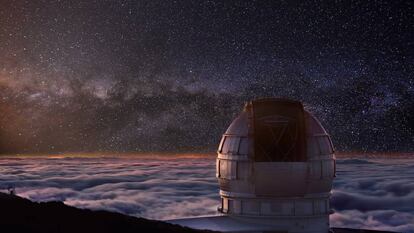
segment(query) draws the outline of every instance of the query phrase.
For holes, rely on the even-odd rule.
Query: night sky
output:
[[[277,96],[303,101],[306,107],[318,117],[331,135],[337,151],[414,151],[414,3],[409,1],[243,1],[48,1],[14,1],[0,0],[0,153],[46,153],[87,151],[188,152],[214,152],[223,132],[247,101],[255,98]]]

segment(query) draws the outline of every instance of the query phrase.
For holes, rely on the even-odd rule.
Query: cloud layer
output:
[[[219,203],[218,188],[215,178],[214,158],[209,156],[181,157],[176,158],[158,156],[154,158],[136,156],[112,157],[84,158],[80,157],[34,158],[0,158],[0,186],[3,190],[10,185],[14,185],[18,194],[36,201],[60,200],[67,204],[83,208],[102,209],[155,219],[167,219],[214,214]],[[349,159],[338,161],[338,176],[335,181],[331,203],[335,212],[331,217],[331,226],[389,230],[407,232],[414,232],[414,165],[414,161],[407,159],[373,159],[367,160]]]

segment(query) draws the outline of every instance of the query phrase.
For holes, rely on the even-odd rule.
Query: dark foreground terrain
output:
[[[83,232],[116,233],[143,232],[147,233],[156,232],[183,233],[194,233],[213,232],[211,231],[204,231],[187,228],[167,223],[161,221],[149,220],[106,211],[95,211],[68,206],[60,202],[51,202],[37,203],[18,196],[0,193],[0,232],[48,233],[79,233]],[[333,228],[333,233],[377,233],[385,231],[375,231],[339,228]]]
[[[5,233],[11,232],[44,233],[72,233],[89,232],[110,233],[149,232],[194,233],[211,232],[191,229],[159,221],[150,220],[128,216],[122,214],[105,211],[94,211],[67,206],[61,202],[52,202],[38,203],[16,196],[0,193],[0,232]]]

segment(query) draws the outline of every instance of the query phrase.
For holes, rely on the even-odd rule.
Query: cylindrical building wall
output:
[[[301,228],[308,224],[314,226],[315,232],[327,232],[329,228],[329,197],[335,172],[334,150],[329,136],[316,118],[303,109],[302,104],[294,101],[275,99],[267,99],[249,102],[244,110],[232,123],[223,136],[218,149],[216,177],[218,178],[222,202],[219,210],[224,214],[249,221],[260,221],[275,226],[274,230],[285,230],[291,232],[301,232]]]

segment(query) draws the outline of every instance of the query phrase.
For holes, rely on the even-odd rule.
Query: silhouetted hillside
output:
[[[92,232],[107,233],[111,232],[115,233],[142,232],[148,233],[153,232],[188,233],[200,233],[209,231],[201,231],[183,227],[159,221],[150,220],[128,216],[122,214],[105,211],[94,211],[67,206],[61,202],[52,202],[38,203],[16,196],[0,193],[0,231],[5,233],[9,232],[44,233],[67,233]]]

